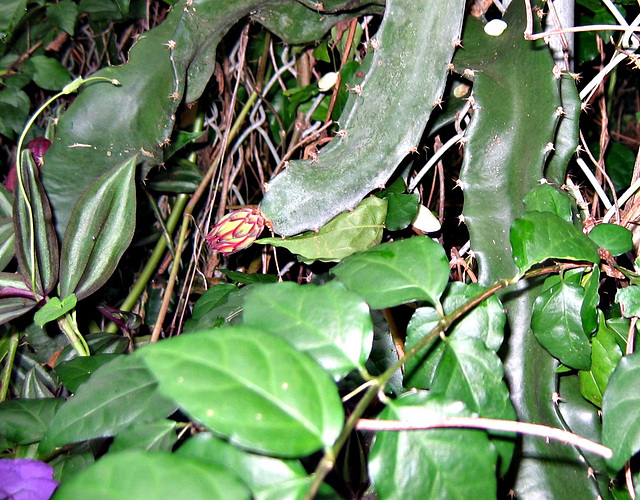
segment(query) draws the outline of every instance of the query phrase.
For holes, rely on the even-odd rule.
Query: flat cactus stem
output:
[[[272,23],[278,34],[286,41],[304,42],[317,39],[335,23],[353,14],[353,8],[359,13],[377,12],[381,7],[368,0],[342,0],[331,3],[338,10],[344,7],[348,12],[325,14],[303,7],[295,0],[181,0],[175,4],[164,22],[140,36],[130,52],[128,62],[120,66],[103,68],[95,74],[118,80],[121,85],[117,87],[105,82],[94,83],[83,87],[69,109],[61,116],[52,145],[45,158],[46,166],[42,174],[42,180],[53,210],[58,234],[63,237],[73,207],[80,196],[95,180],[118,164],[134,156],[144,165],[143,178],[151,167],[161,164],[175,124],[177,109],[182,101],[191,102],[199,98],[209,83],[215,67],[217,45],[227,31],[241,19],[250,14],[257,22],[272,19],[288,6],[292,8],[276,23]]]
[[[432,110],[442,97],[447,75],[447,65],[451,61],[461,29],[464,9],[463,0],[389,0],[378,34],[371,40],[367,62],[369,69],[357,84],[339,121],[340,129],[337,136],[320,153],[316,162],[304,160],[290,162],[287,169],[270,182],[261,207],[266,217],[271,220],[276,233],[287,236],[319,228],[340,212],[353,208],[368,193],[386,183],[398,165],[418,144]]]
[[[464,196],[463,212],[470,235],[472,248],[478,261],[480,283],[486,285],[517,274],[509,238],[511,225],[524,211],[523,197],[542,179],[546,162],[554,147],[560,114],[560,81],[553,73],[553,59],[544,44],[524,41],[525,13],[522,1],[513,1],[504,19],[509,26],[502,35],[495,37],[485,34],[480,20],[468,19],[463,36],[463,46],[454,59],[455,70],[473,79],[473,116],[467,130],[463,164],[460,181]],[[505,372],[514,406],[519,420],[561,428],[565,427],[551,396],[556,390],[556,361],[537,342],[530,329],[531,310],[538,290],[532,283],[520,283],[519,289],[501,296],[508,314],[509,332],[505,363]],[[597,482],[588,479],[587,466],[575,448],[525,436],[513,465],[515,481],[513,488],[519,499],[553,498],[595,498],[598,494]],[[553,168],[554,181],[565,167],[556,162]],[[556,159],[568,159],[564,150]]]

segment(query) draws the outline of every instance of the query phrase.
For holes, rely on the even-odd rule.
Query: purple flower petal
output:
[[[14,500],[49,500],[58,486],[58,482],[53,479],[53,468],[46,463],[30,459],[17,459],[13,460],[5,459],[0,459],[0,498],[10,498]]]

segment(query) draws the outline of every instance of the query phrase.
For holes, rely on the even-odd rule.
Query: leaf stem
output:
[[[8,393],[12,371],[19,341],[19,332],[15,328],[11,327],[9,341],[9,346],[5,358],[5,363],[3,367],[0,383],[0,402],[5,401]]]
[[[35,121],[42,112],[58,98],[76,91],[81,85],[95,81],[107,81],[119,87],[120,83],[116,80],[103,77],[91,77],[87,79],[79,77],[67,85],[59,92],[47,100],[36,111],[27,122],[20,136],[17,144],[16,159],[16,171],[19,189],[27,208],[29,223],[29,253],[31,260],[31,272],[30,281],[34,297],[37,301],[35,281],[36,277],[35,235],[34,223],[33,210],[25,189],[22,174],[21,154],[23,145],[27,134]]]
[[[85,340],[80,332],[79,332],[75,318],[75,311],[72,313],[68,313],[57,320],[59,326],[79,356],[85,357],[90,355],[90,350]]]

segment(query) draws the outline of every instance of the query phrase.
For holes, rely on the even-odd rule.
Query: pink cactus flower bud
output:
[[[258,209],[254,208],[247,207],[231,212],[220,219],[216,224],[212,226],[211,230],[205,238],[211,250],[216,251],[223,255],[229,255],[249,247],[258,237],[261,233],[265,224],[265,219]]]

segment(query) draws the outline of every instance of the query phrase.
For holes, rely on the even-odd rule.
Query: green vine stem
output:
[[[9,345],[5,359],[5,363],[2,372],[0,383],[0,402],[5,401],[7,396],[16,353],[20,336],[18,331],[11,327],[11,331],[9,341]]]
[[[451,314],[442,316],[437,326],[426,336],[410,349],[406,351],[405,356],[399,359],[384,372],[373,380],[368,382],[369,386],[359,402],[349,416],[341,433],[331,448],[325,450],[325,455],[320,461],[313,474],[313,480],[304,500],[308,500],[314,498],[326,476],[331,470],[339,453],[353,430],[357,428],[359,421],[366,410],[376,397],[384,388],[394,373],[398,370],[408,361],[413,358],[439,336],[443,336],[451,325],[484,301],[503,289],[513,285],[520,281],[547,274],[559,273],[569,269],[589,267],[584,264],[564,263],[529,271],[523,276],[500,280],[455,310]]]
[[[110,83],[115,86],[120,86],[120,81],[103,77],[91,77],[86,79],[79,77],[64,87],[61,91],[45,101],[30,118],[26,124],[20,137],[17,144],[16,159],[16,171],[19,189],[25,201],[29,218],[30,244],[29,252],[33,264],[31,270],[30,282],[34,296],[37,301],[35,283],[36,279],[35,252],[35,235],[33,211],[30,201],[26,193],[22,177],[21,152],[26,136],[37,118],[41,115],[44,110],[60,97],[76,92],[83,84],[99,81],[105,81]]]
[[[200,184],[192,196],[183,213],[183,219],[176,247],[174,262],[164,293],[162,304],[150,339],[150,343],[156,343],[159,339],[162,328],[173,290],[174,285],[176,280],[185,240],[192,217],[191,216],[195,207],[207,188],[220,162],[216,160],[210,166]],[[224,155],[228,146],[238,132],[241,124],[245,119],[253,105],[259,96],[257,91],[253,91],[246,102],[230,130],[223,146],[220,151],[220,155]]]
[[[152,253],[130,291],[124,301],[119,307],[120,310],[127,312],[131,311],[151,279],[161,260],[167,247],[167,239],[164,237],[160,237],[157,242]],[[185,194],[179,194],[176,199],[169,217],[166,222],[167,235],[171,236],[183,214],[186,205],[189,199],[189,195]],[[116,333],[118,329],[116,323],[111,322],[106,326],[105,331],[109,333]]]
[[[73,312],[66,314],[57,320],[59,326],[79,356],[85,357],[90,355],[90,350],[83,336],[79,331],[76,319],[75,309]]]

